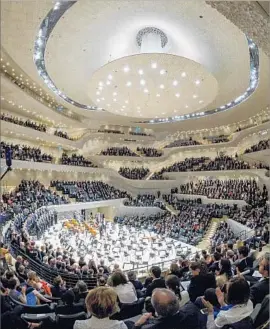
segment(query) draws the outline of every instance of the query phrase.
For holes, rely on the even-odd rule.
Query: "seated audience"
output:
[[[120,302],[121,303],[125,304],[126,303],[132,303],[136,301],[137,301],[137,295],[134,287],[132,283],[128,281],[125,275],[125,274],[120,271],[115,271],[117,272],[112,273],[110,277],[109,278],[108,283],[113,289],[116,292]]]
[[[195,305],[191,303],[189,303],[182,307],[181,308],[179,304],[179,300],[175,294],[175,293],[168,289],[157,288],[153,293],[151,300],[156,314],[157,314],[157,318],[153,319],[152,318],[150,323],[149,320],[152,316],[151,312],[143,315],[140,319],[135,322],[135,328],[150,329],[168,329],[183,328],[188,329],[199,328],[199,311]]]
[[[259,267],[259,272],[262,276],[261,280],[251,286],[250,291],[250,298],[253,303],[253,304],[255,308],[256,304],[262,303],[263,299],[269,294],[269,273],[270,259],[270,255],[269,253],[265,253],[265,254],[260,262]]]
[[[127,273],[128,278],[129,282],[131,282],[133,285],[136,291],[144,289],[143,288],[143,286],[142,282],[137,279],[136,273],[135,271],[131,271]]]
[[[98,132],[103,133],[107,133],[120,134],[124,134],[124,132],[122,132],[119,130],[104,129],[99,129]]]
[[[224,135],[221,135],[217,136],[208,136],[203,138],[203,139],[208,141],[208,142],[213,144],[220,143],[228,142],[230,141],[229,136]]]
[[[47,162],[51,163],[53,161],[53,157],[51,155],[44,153],[38,148],[31,147],[23,145],[13,144],[9,144],[3,141],[1,141],[0,148],[1,158],[5,158],[6,150],[8,148],[10,148],[12,153],[12,159],[15,160],[29,161],[40,162]]]
[[[108,148],[105,150],[101,151],[100,155],[111,156],[129,156],[136,157],[140,156],[138,155],[134,152],[129,149],[129,148],[125,146],[123,147],[112,147]]]
[[[51,288],[51,293],[53,297],[56,297],[61,298],[66,291],[66,288],[65,283],[62,279],[60,275],[54,278],[54,283],[52,287]]]
[[[160,267],[156,266],[152,266],[150,270],[150,277],[146,279],[145,283],[146,285],[146,290],[145,295],[147,296],[151,296],[153,292],[156,288],[164,288],[166,287],[164,278],[161,275],[161,271]]]
[[[179,303],[180,307],[184,305],[190,301],[188,292],[184,290],[181,286],[179,278],[175,275],[168,275],[166,278],[165,282],[166,288],[174,292],[178,299],[179,299]],[[181,290],[182,288],[182,292]]]
[[[60,158],[60,163],[64,165],[77,166],[90,167],[97,168],[97,166],[93,164],[90,160],[85,159],[84,156],[80,155],[73,154],[70,156],[67,155],[67,153],[63,153],[61,159]]]
[[[230,280],[227,290],[227,302],[231,307],[227,310],[221,310],[218,314],[214,320],[214,309],[212,304],[204,300],[204,303],[208,310],[207,329],[212,329],[221,328],[227,325],[232,325],[244,320],[243,327],[249,329],[253,328],[250,320],[248,319],[251,314],[253,310],[253,305],[249,298],[250,296],[250,290],[248,282],[243,278],[236,277]],[[225,302],[224,295],[218,288],[216,292],[218,301],[221,307],[226,306]]]
[[[74,290],[67,290],[61,297],[63,304],[56,307],[55,312],[57,314],[61,314],[66,315],[80,313],[80,312],[84,312],[84,303],[75,303],[75,295],[73,291]]]
[[[200,145],[202,144],[198,141],[192,139],[192,137],[191,137],[187,140],[176,140],[165,146],[165,148],[179,147],[186,146]]]
[[[75,140],[66,133],[68,132],[66,132],[55,130],[54,135],[59,137],[67,139],[72,141]]]
[[[165,205],[164,204],[161,200],[157,199],[155,195],[151,194],[144,194],[140,195],[140,194],[133,198],[129,197],[129,199],[128,201],[124,201],[124,204],[127,206],[146,207],[158,207],[164,210],[166,209]]]
[[[111,320],[110,317],[119,311],[119,307],[117,301],[117,294],[112,288],[106,287],[99,287],[90,291],[87,296],[85,301],[88,312],[92,315],[90,319],[84,320],[77,320],[74,325],[74,329],[98,329],[96,328],[105,329],[128,329],[124,322],[116,320]]]
[[[12,116],[12,115],[4,113],[1,113],[1,120],[2,120],[13,123],[19,125],[37,130],[42,132],[46,132],[47,127],[44,124],[38,123],[28,119],[27,120]]]
[[[126,178],[131,179],[140,180],[144,179],[149,173],[151,171],[147,168],[142,167],[140,168],[134,168],[120,167],[119,171],[118,171],[120,175],[121,175]]]
[[[215,277],[213,273],[208,272],[207,266],[204,263],[200,262],[192,262],[190,266],[190,269],[192,273],[192,277],[190,281],[190,284],[188,288],[189,297],[192,302],[195,302],[196,298],[204,295],[205,290],[209,288],[216,288],[216,284]]]
[[[257,144],[253,145],[249,148],[244,151],[245,155],[247,153],[257,152],[262,150],[269,149],[270,147],[270,139],[266,139],[261,141]]]
[[[137,148],[137,152],[141,152],[142,155],[146,157],[158,157],[162,156],[162,151],[158,150],[154,148],[138,147]]]

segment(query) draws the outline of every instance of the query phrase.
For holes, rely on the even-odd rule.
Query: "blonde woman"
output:
[[[85,301],[88,312],[92,315],[90,319],[84,320],[77,320],[74,325],[73,329],[127,329],[127,327],[123,321],[113,320],[110,319],[111,316],[119,311],[117,300],[117,295],[115,291],[111,288],[107,287],[98,287],[89,291]]]

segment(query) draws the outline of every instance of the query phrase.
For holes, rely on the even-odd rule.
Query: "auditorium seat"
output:
[[[79,313],[68,315],[57,315],[56,320],[57,328],[69,329],[73,329],[74,324],[76,320],[84,320],[88,317],[87,316],[85,312],[81,312]]]
[[[111,319],[116,320],[123,320],[131,318],[142,313],[142,312],[144,305],[145,298],[139,298],[136,302],[132,303],[121,304],[120,311],[112,316]]]

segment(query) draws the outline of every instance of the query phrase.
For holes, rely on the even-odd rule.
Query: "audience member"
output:
[[[60,130],[55,130],[54,135],[59,137],[73,141],[74,139],[67,134],[67,132],[59,131]]]
[[[132,283],[128,281],[125,275],[120,271],[115,271],[117,272],[112,273],[110,277],[109,278],[108,283],[114,290],[116,292],[121,304],[122,303],[124,304],[127,303],[132,303],[136,301],[137,299],[136,291]]]
[[[150,283],[146,286],[146,290],[145,295],[147,296],[151,296],[153,292],[156,288],[164,288],[166,287],[164,278],[161,275],[161,271],[160,267],[156,266],[152,266],[150,270],[150,278],[146,279],[146,283],[144,284]]]
[[[191,137],[187,140],[176,140],[165,146],[165,148],[179,147],[186,146],[201,145],[201,142],[191,139],[193,138]]]
[[[245,155],[247,153],[257,152],[262,150],[269,149],[270,147],[270,139],[265,139],[267,140],[263,140],[256,144],[251,146],[244,151]]]
[[[154,148],[138,147],[137,148],[137,152],[141,152],[143,156],[148,157],[158,157],[162,156],[162,151],[158,150]]]
[[[61,314],[65,315],[74,314],[82,312],[84,312],[84,304],[82,303],[75,303],[75,295],[73,291],[74,290],[68,290],[62,294],[61,299],[63,303],[63,305],[60,305],[56,307],[55,312],[57,314]]]
[[[134,168],[120,167],[119,171],[118,171],[120,175],[121,175],[126,178],[131,179],[140,180],[144,179],[149,173],[151,171],[147,168],[142,167],[140,168]]]
[[[80,155],[72,154],[70,157],[66,154],[68,153],[63,153],[61,159],[60,158],[60,163],[64,165],[77,166],[90,167],[97,168],[97,166],[93,164],[90,160],[85,159],[84,156]]]

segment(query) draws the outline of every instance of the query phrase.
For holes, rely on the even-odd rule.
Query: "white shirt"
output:
[[[220,311],[215,320],[214,319],[214,314],[208,315],[207,325],[207,329],[212,329],[221,328],[226,325],[235,323],[242,320],[247,317],[250,316],[253,311],[253,304],[250,299],[247,304],[243,304],[234,306],[230,309],[226,311]]]
[[[110,318],[99,319],[93,316],[89,319],[85,320],[79,320],[75,321],[75,323],[73,327],[73,329],[128,329],[124,322],[123,321],[113,320],[108,319]]]
[[[131,282],[127,282],[129,283],[119,285],[113,288],[117,294],[119,299],[121,303],[132,303],[136,301],[137,301],[137,297],[134,286],[133,285]]]

